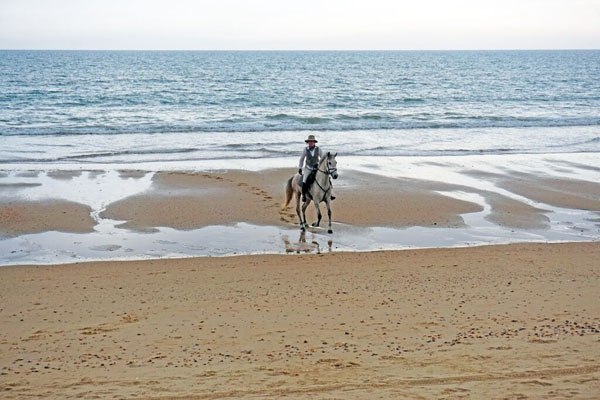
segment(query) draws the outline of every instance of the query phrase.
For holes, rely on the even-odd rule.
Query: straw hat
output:
[[[304,141],[308,143],[310,141],[314,141],[316,143],[318,142],[315,137],[314,135],[309,135],[307,139]]]

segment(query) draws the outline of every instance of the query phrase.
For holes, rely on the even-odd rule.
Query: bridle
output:
[[[329,166],[329,162],[327,162],[327,171],[325,171],[321,170],[317,165],[317,170],[327,175],[331,175],[333,172],[337,172],[337,168],[332,168]]]
[[[329,162],[327,162],[327,170],[325,171],[321,170],[318,165],[317,167],[317,171],[318,171],[325,174],[329,176],[334,172],[337,172],[337,168],[331,168],[329,164]],[[319,183],[317,179],[315,179],[315,182],[320,189],[325,193],[325,196],[331,189],[331,183],[328,178],[328,188],[326,189],[322,187]]]

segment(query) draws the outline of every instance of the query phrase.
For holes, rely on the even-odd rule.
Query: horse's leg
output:
[[[328,233],[333,233],[332,229],[331,218],[331,200],[328,196],[326,200],[326,201],[328,216]]]
[[[296,209],[299,220],[300,228],[303,232],[305,229],[305,225],[303,221],[300,209],[300,195],[298,191],[295,191],[296,203]]]
[[[307,208],[310,203],[311,200],[309,199],[307,199],[307,201],[303,203],[302,208],[303,223],[305,227],[307,225],[306,218],[306,217],[305,213]]]
[[[317,222],[313,223],[312,227],[318,227],[320,224],[322,217],[322,215],[320,211],[319,202],[315,201],[314,200],[314,204],[317,212],[317,218],[318,216]]]

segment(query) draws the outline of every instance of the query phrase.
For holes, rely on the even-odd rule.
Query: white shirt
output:
[[[311,150],[309,147],[305,147],[302,153],[301,157],[299,161],[299,168],[303,168],[304,166],[304,162],[308,152],[310,152],[311,157],[314,157],[315,153],[315,151],[318,151],[318,158],[320,162],[321,155],[321,151],[320,147],[316,146]],[[309,169],[312,169],[309,165],[305,166]]]

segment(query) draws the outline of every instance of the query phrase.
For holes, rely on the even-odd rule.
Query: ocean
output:
[[[287,157],[298,154],[308,133],[316,134],[324,148],[349,156],[445,156],[479,154],[527,154],[600,152],[600,51],[560,51],[247,51],[0,51],[0,164],[127,164]]]

